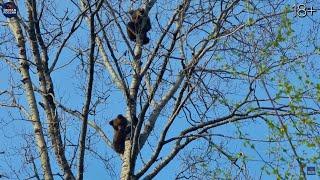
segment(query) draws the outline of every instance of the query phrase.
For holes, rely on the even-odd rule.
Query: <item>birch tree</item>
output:
[[[307,166],[320,167],[319,103],[320,95],[319,68],[319,12],[310,11],[317,5],[315,1],[309,1],[304,4],[280,0],[265,1],[237,0],[189,0],[161,1],[153,0],[133,1],[73,0],[65,2],[25,0],[16,2],[19,10],[17,17],[1,19],[0,42],[0,104],[2,140],[8,144],[0,148],[0,177],[24,179],[151,179],[164,178],[187,179],[229,179],[266,177],[284,179],[307,179]],[[138,121],[125,142],[124,154],[115,153],[112,142],[113,130],[107,123],[118,114],[123,114],[130,122],[137,117]],[[138,33],[135,42],[129,40],[126,31],[126,25],[130,20],[129,10],[145,9],[142,25],[150,18],[152,27],[148,35],[151,41],[143,46],[142,35]],[[97,172],[106,177],[98,177]]]

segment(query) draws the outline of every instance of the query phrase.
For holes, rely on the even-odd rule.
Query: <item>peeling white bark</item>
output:
[[[29,65],[27,61],[26,51],[25,46],[25,39],[20,25],[18,22],[17,18],[11,18],[9,21],[9,26],[15,37],[18,44],[19,49],[20,65],[20,71],[24,85],[24,88],[26,92],[26,98],[29,105],[31,117],[30,118],[32,122],[35,134],[35,139],[38,149],[40,157],[41,165],[44,175],[44,179],[49,180],[53,179],[47,147],[44,137],[42,129],[42,125],[40,119],[35,97],[32,83],[31,78],[29,72]],[[0,3],[4,3],[1,0]]]

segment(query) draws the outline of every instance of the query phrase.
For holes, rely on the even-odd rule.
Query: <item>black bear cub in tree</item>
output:
[[[131,131],[131,126],[128,121],[123,115],[119,114],[115,119],[109,122],[109,123],[114,129],[114,133],[113,142],[114,150],[118,153],[122,154],[124,153],[125,145],[125,141],[127,137],[127,136]],[[138,119],[135,117],[133,121],[133,125],[136,125]]]
[[[137,34],[141,34],[140,35],[142,42],[143,46],[144,45],[149,43],[149,38],[147,37],[147,33],[151,28],[151,24],[150,19],[147,15],[145,24],[144,22],[143,24],[142,22],[145,11],[143,8],[139,8],[139,9],[129,11],[129,13],[131,16],[131,20],[127,25],[127,33],[130,40],[136,42]]]

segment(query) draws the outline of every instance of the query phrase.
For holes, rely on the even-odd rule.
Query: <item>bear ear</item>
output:
[[[131,15],[133,15],[135,11],[134,10],[130,10],[128,13]]]
[[[139,10],[141,14],[144,14],[145,13],[145,9],[144,8],[140,8]]]
[[[124,118],[122,114],[120,114],[116,117],[119,119],[123,119]]]

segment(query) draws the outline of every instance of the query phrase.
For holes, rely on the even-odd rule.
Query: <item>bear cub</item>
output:
[[[110,121],[109,124],[114,128],[113,145],[114,149],[117,153],[122,154],[124,153],[125,145],[125,140],[127,139],[127,135],[130,134],[131,130],[131,126],[129,123],[129,122],[123,115],[119,114],[115,119]],[[136,124],[138,121],[139,120],[135,117],[133,121],[133,125],[137,125]]]
[[[130,40],[136,42],[137,34],[140,34],[142,42],[143,45],[148,44],[150,40],[147,36],[147,32],[151,29],[151,24],[150,19],[147,15],[146,20],[147,21],[143,24],[142,22],[145,11],[143,8],[139,8],[139,9],[129,11],[129,13],[131,16],[131,20],[128,22],[127,27],[127,33]]]

